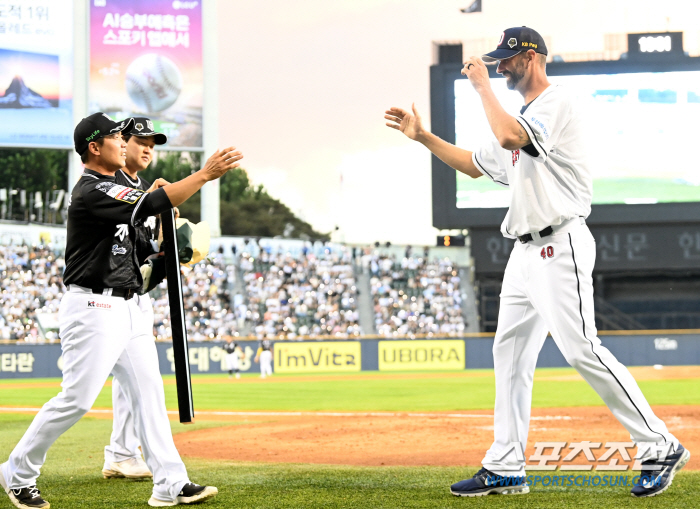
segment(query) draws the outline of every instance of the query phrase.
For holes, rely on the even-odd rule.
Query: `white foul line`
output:
[[[299,411],[295,412],[291,411],[287,412],[277,411],[198,411],[195,413],[199,416],[213,415],[216,416],[238,416],[242,417],[259,416],[308,416],[331,417],[428,417],[433,418],[438,417],[461,418],[493,418],[493,414],[436,413],[392,412],[309,412]],[[0,407],[0,412],[30,412],[37,413],[41,407]],[[565,416],[558,415],[554,416],[533,416],[530,420],[572,420],[572,416]],[[112,409],[92,409],[87,413],[100,414],[112,414]],[[166,411],[171,415],[178,415],[179,411]]]

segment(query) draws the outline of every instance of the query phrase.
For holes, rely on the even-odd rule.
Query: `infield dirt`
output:
[[[331,416],[310,414],[257,416],[254,423],[180,433],[175,436],[176,445],[183,455],[203,458],[266,462],[331,464],[377,466],[385,465],[424,466],[478,466],[493,439],[493,413],[489,411],[474,411],[420,414],[354,415]],[[575,442],[587,441],[603,443],[601,447],[593,450],[594,457],[599,458],[607,451],[606,442],[629,442],[629,435],[605,407],[533,408],[526,459],[533,455],[535,442]],[[693,455],[685,469],[700,470],[700,406],[655,406],[654,410]],[[582,452],[577,458],[567,464],[589,464]],[[619,465],[631,465],[632,461],[615,454]],[[562,451],[562,457],[572,452],[566,447]],[[629,448],[630,454],[634,455],[635,449]],[[548,464],[564,464],[560,461]],[[609,459],[599,464],[609,463]]]

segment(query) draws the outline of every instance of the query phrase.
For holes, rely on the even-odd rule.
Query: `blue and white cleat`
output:
[[[464,497],[473,497],[493,494],[500,495],[510,495],[525,494],[529,493],[529,486],[527,485],[525,476],[500,476],[490,471],[485,468],[481,468],[472,478],[458,482],[452,485],[450,490],[453,495]]]
[[[690,457],[690,452],[679,444],[677,450],[662,460],[656,459],[647,460],[642,462],[642,471],[638,481],[631,491],[631,495],[635,497],[652,497],[660,494],[669,488],[676,473],[686,465]],[[648,464],[650,468],[644,468]]]

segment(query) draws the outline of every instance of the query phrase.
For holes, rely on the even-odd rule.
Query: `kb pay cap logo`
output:
[[[507,43],[510,48],[512,48],[516,46],[517,45],[517,41],[516,38],[510,38]]]

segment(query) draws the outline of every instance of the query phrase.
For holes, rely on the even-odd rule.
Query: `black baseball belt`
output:
[[[547,226],[547,227],[538,232],[540,237],[546,237],[552,234],[553,230],[552,226]],[[529,242],[533,240],[533,236],[529,233],[517,237],[521,243],[525,243]]]
[[[133,298],[136,293],[137,289],[117,288],[113,288],[111,292],[111,296],[124,298],[126,300]],[[102,295],[105,289],[103,288],[92,288],[92,293]]]

